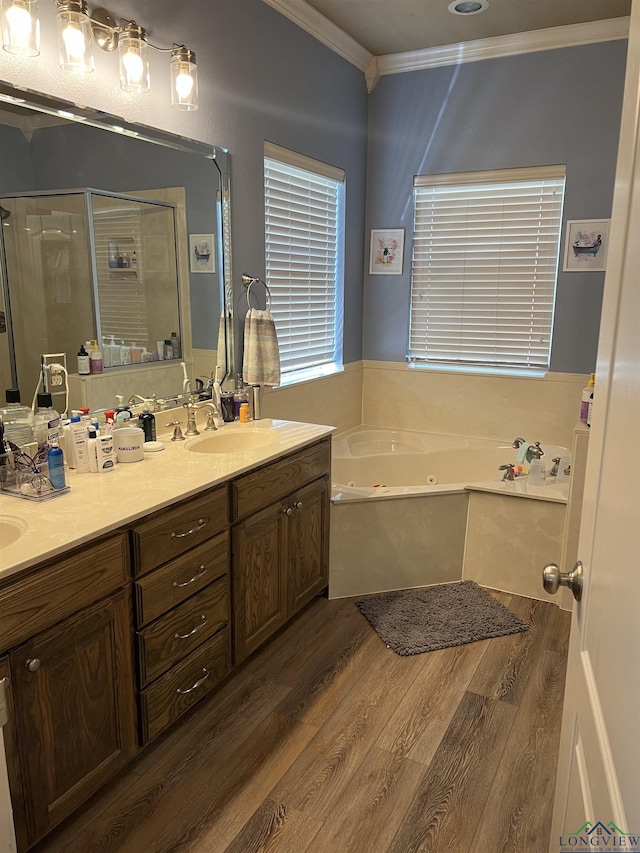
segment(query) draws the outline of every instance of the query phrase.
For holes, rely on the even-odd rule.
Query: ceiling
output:
[[[475,14],[460,15],[449,12],[448,7],[451,0],[306,0],[307,4],[319,12],[351,37],[374,56],[381,56],[536,30],[626,16],[630,14],[632,0],[488,0],[489,6],[485,11]]]

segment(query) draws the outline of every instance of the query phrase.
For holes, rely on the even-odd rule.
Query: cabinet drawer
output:
[[[134,583],[138,627],[148,623],[220,577],[229,574],[228,532],[224,532],[158,569],[137,579]]]
[[[232,484],[232,509],[233,521],[265,507],[318,478],[330,472],[330,439],[321,442],[247,475],[237,478]]]
[[[225,485],[214,490],[182,502],[178,505],[155,513],[142,523],[133,528],[134,573],[138,575],[148,571],[176,557],[225,529],[228,523],[228,491]]]
[[[117,534],[89,546],[85,545],[62,558],[45,564],[25,577],[18,575],[0,587],[0,650],[9,648],[31,637],[86,606],[90,605],[121,587],[129,580],[129,564],[127,539],[125,534]]]
[[[222,578],[161,617],[137,634],[139,655],[141,686],[144,686],[190,653],[206,639],[228,625],[230,612],[229,587],[227,578]]]
[[[231,667],[230,638],[229,629],[225,628],[218,634],[198,648],[187,658],[181,662],[141,693],[142,741],[144,743],[159,734],[204,696],[229,672]]]

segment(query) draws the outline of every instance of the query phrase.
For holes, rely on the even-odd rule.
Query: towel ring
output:
[[[242,281],[247,290],[246,292],[248,308],[251,309],[250,296],[251,286],[256,283],[260,283],[264,285],[266,292],[266,310],[269,311],[271,303],[271,293],[269,288],[265,281],[258,277],[251,276],[247,274],[242,274]]]

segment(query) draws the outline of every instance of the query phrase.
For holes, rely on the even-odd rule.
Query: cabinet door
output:
[[[328,585],[328,553],[329,483],[327,479],[322,479],[298,491],[291,497],[289,504],[293,511],[289,519],[288,601],[288,617],[292,616]]]
[[[30,842],[34,842],[75,809],[130,760],[135,750],[135,713],[129,605],[129,598],[124,591],[73,616],[18,648],[10,656],[15,694],[19,746]]]
[[[233,558],[235,664],[239,663],[255,650],[285,622],[287,613],[286,573],[288,518],[287,513],[288,503],[278,503],[252,516],[234,528],[232,548]]]
[[[22,792],[17,748],[16,727],[16,719],[13,700],[13,692],[10,672],[9,657],[0,658],[0,727],[0,736],[4,741],[4,751],[12,806],[15,835],[19,850],[24,850],[27,845],[27,839],[24,812],[24,803]],[[5,837],[4,820],[9,820],[6,816],[0,813],[0,842]],[[7,795],[2,789],[4,784],[0,778],[0,799]],[[1,766],[3,759],[0,753],[0,775],[3,771]],[[4,803],[0,802],[0,812]],[[9,850],[15,849],[9,846]]]

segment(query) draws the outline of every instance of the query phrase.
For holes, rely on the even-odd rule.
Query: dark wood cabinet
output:
[[[329,469],[330,447],[329,440],[319,444],[263,468],[234,482],[232,504],[238,514],[262,504],[264,508],[239,521],[232,529],[232,563],[234,598],[234,639],[235,662],[240,663],[255,650],[310,600],[327,586],[329,542]]]
[[[229,488],[227,483],[151,515],[132,528],[136,636],[141,742],[145,744],[170,726],[227,675],[231,668],[231,614],[229,573],[228,498]]]
[[[73,811],[130,760],[136,749],[136,723],[133,696],[132,649],[128,592],[123,590],[109,598],[78,613],[25,643],[10,653],[11,680],[15,713],[19,757],[25,801],[29,843],[33,843]]]
[[[287,618],[287,592],[286,575],[283,570],[287,557],[288,520],[286,513],[289,504],[281,502],[253,515],[233,529],[232,540],[234,591],[234,621],[235,661],[239,663],[255,650],[280,627],[284,624]]]
[[[292,511],[289,521],[288,590],[288,615],[292,616],[323,590],[327,586],[328,578],[329,543],[329,514],[330,502],[329,481],[326,477],[295,493],[291,501]]]

